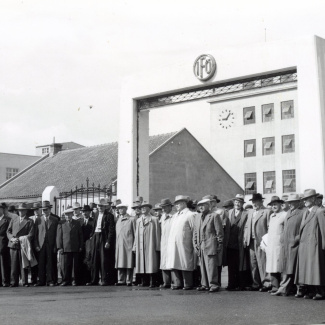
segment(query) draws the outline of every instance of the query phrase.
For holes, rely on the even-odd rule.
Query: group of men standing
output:
[[[217,206],[220,201],[216,195],[207,195],[194,205],[187,196],[177,195],[173,203],[168,197],[153,207],[139,196],[134,203],[131,215],[127,213],[128,206],[119,202],[114,206],[106,199],[101,199],[98,205],[93,203],[82,207],[77,202],[71,207],[66,208],[61,218],[51,213],[51,202],[34,203],[34,217],[26,217],[27,206],[24,202],[18,206],[19,216],[5,215],[5,206],[0,206],[0,260],[2,285],[16,287],[21,276],[23,285],[28,286],[28,270],[31,269],[32,284],[38,286],[58,284],[58,272],[62,278],[61,285],[98,285],[101,277],[100,285],[132,285],[190,290],[196,287],[198,291],[218,292],[221,286],[221,271],[223,266],[228,266],[228,290],[247,290],[267,292],[275,296],[294,294],[298,298],[319,300],[324,298],[325,278],[325,209],[319,201],[319,195],[314,189],[305,190],[303,197],[293,193],[284,199],[274,195],[266,208],[263,204],[264,199],[260,193],[253,194],[251,208],[244,208],[244,196],[239,194],[224,203],[222,208]]]

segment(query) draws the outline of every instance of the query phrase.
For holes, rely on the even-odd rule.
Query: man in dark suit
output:
[[[263,206],[263,201],[264,199],[260,193],[255,193],[250,201],[252,201],[253,209],[248,211],[248,216],[247,221],[245,226],[244,241],[244,247],[249,247],[250,253],[250,265],[252,276],[253,284],[251,290],[258,290],[264,292],[271,290],[270,279],[266,272],[266,256],[265,252],[261,249],[260,245],[263,237],[268,231],[268,227],[271,213],[271,211]]]
[[[115,226],[114,215],[107,211],[110,203],[107,199],[101,199],[98,205],[99,213],[94,219],[94,226],[91,235],[91,239],[93,244],[92,257],[92,263],[91,282],[87,283],[87,285],[97,285],[99,281],[99,271],[101,274],[101,285],[105,286],[114,284],[116,276],[114,267],[115,263]]]
[[[7,288],[10,284],[10,251],[8,247],[8,243],[7,230],[9,226],[11,220],[10,218],[5,216],[4,213],[3,208],[0,204],[0,266],[1,274],[2,286]]]
[[[57,247],[59,254],[63,254],[63,281],[61,286],[74,285],[79,285],[81,281],[80,280],[80,270],[78,266],[78,257],[83,248],[83,238],[81,226],[79,221],[72,219],[73,212],[75,211],[71,208],[64,211],[67,220],[63,220],[59,223],[57,231]],[[73,271],[74,280],[72,283],[72,269]]]
[[[23,268],[22,258],[21,253],[20,246],[20,242],[19,238],[23,236],[27,236],[27,238],[31,243],[34,235],[34,222],[27,217],[27,212],[28,208],[26,203],[21,203],[17,209],[19,211],[19,215],[16,219],[11,219],[9,226],[7,230],[7,234],[9,241],[8,247],[10,248],[11,266],[11,287],[17,287],[19,283],[19,275],[21,276],[23,285],[28,288],[28,268]]]
[[[243,206],[244,202],[244,195],[238,193],[233,200],[234,208],[229,211],[230,228],[228,245],[227,250],[228,274],[228,285],[226,289],[231,291],[233,290],[237,290],[246,286],[245,280],[241,277],[239,269],[240,263],[240,254],[241,256],[240,252],[243,248],[243,243],[239,241],[240,237],[240,233],[243,231],[247,216],[247,211],[244,211]]]
[[[39,282],[34,286],[42,286],[46,285],[53,286],[55,285],[57,276],[55,272],[57,268],[55,267],[56,263],[56,251],[57,253],[56,243],[57,229],[59,221],[55,217],[51,215],[51,207],[52,207],[48,201],[45,201],[41,207],[43,214],[35,219],[35,228],[34,245],[35,249],[38,253],[38,272]]]
[[[195,224],[193,236],[194,247],[196,252],[200,259],[201,279],[201,286],[196,289],[200,291],[207,290],[211,292],[216,292],[220,290],[218,275],[218,267],[222,265],[223,251],[223,240],[224,232],[220,215],[211,211],[210,200],[208,199],[203,199],[198,202],[198,208],[201,212],[195,220]]]

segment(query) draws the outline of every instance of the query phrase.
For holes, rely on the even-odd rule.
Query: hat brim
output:
[[[171,206],[175,206],[174,205],[173,203],[169,203],[167,204],[162,204],[161,207]]]
[[[153,208],[151,204],[144,204],[140,206],[140,208],[147,207],[149,207],[151,210]]]
[[[255,200],[253,201],[266,200],[264,199],[266,198],[262,197],[258,199],[253,199],[253,198],[248,201],[252,201]]]
[[[160,208],[152,208],[152,210],[157,211],[158,210],[162,210],[161,206]]]
[[[175,201],[174,202],[173,204],[175,205],[177,202],[181,202],[182,201],[186,203],[189,201],[185,199],[180,199]]]
[[[303,200],[311,197],[316,197],[320,194],[318,193],[311,195],[302,197]]]
[[[81,209],[82,212],[88,211],[91,212],[94,210],[90,209]]]
[[[43,206],[39,208],[43,209],[52,208],[53,206],[51,204],[50,206],[43,207]]]
[[[237,201],[235,200],[242,202],[243,203],[247,203],[243,200],[245,199],[238,198],[234,198],[230,200],[235,201]]]
[[[73,213],[74,212],[73,209],[69,209],[63,212],[65,214],[69,213]]]
[[[16,208],[16,210],[29,210],[29,208],[25,207],[27,208]]]
[[[300,197],[299,199],[290,200],[284,201],[287,203],[293,202],[297,202],[301,201]]]
[[[271,201],[271,202],[267,204],[268,206],[273,204],[274,203],[278,203],[282,204],[286,202],[282,200],[273,200],[275,201]]]

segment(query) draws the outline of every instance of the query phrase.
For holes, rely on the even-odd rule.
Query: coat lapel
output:
[[[18,230],[18,232],[23,228],[24,228],[27,223],[27,219],[25,217],[22,222],[20,222]],[[20,220],[20,218],[18,218],[18,223]]]
[[[2,219],[0,222],[0,227],[6,223],[7,221],[6,217],[4,215]]]
[[[235,215],[235,210],[233,210],[233,217],[232,215],[233,221],[235,218],[235,222],[234,220],[233,225],[237,225],[241,219],[242,211],[239,212],[236,218]]]
[[[313,207],[311,212],[309,214],[304,222],[303,227],[315,217],[313,216],[315,216],[318,209],[317,207]]]
[[[204,229],[211,218],[211,214],[207,214],[209,215],[206,215],[202,223],[202,229]]]

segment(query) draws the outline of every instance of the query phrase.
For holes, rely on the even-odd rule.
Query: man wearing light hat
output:
[[[154,211],[154,214],[158,219],[160,221],[162,214],[162,206],[161,208],[160,203],[159,203],[155,204],[155,205],[152,210]]]
[[[126,213],[128,206],[121,203],[116,206],[116,210],[118,211],[119,217],[116,224],[116,240],[115,263],[115,268],[117,269],[117,273],[118,281],[115,285],[126,285],[131,286],[132,282],[134,263],[133,255],[132,250],[133,247],[136,229],[135,219]]]
[[[211,212],[210,199],[203,199],[198,202],[198,208],[201,213],[197,215],[195,228],[193,238],[195,250],[200,259],[201,279],[201,286],[196,289],[200,291],[207,290],[211,292],[216,292],[220,290],[218,275],[218,267],[222,265],[223,237],[224,235],[221,218],[215,212]]]
[[[94,226],[91,235],[93,242],[93,247],[92,256],[93,262],[91,280],[87,285],[97,285],[99,281],[99,272],[101,275],[101,285],[105,286],[114,284],[116,275],[114,270],[115,260],[115,223],[113,214],[107,211],[107,209],[111,203],[108,199],[102,198],[98,204],[99,214],[94,217]]]
[[[234,208],[230,210],[228,214],[230,222],[230,228],[228,245],[227,250],[228,274],[228,283],[227,290],[235,290],[239,289],[243,290],[248,284],[248,277],[247,273],[249,270],[249,252],[243,246],[243,237],[244,229],[247,219],[247,211],[243,210],[244,200],[244,195],[238,193],[235,198],[232,199],[234,206]]]
[[[27,217],[27,213],[28,207],[26,203],[21,203],[18,207],[19,216],[11,220],[9,226],[7,230],[7,234],[9,241],[8,247],[10,248],[11,266],[11,287],[17,287],[19,283],[19,276],[21,277],[23,285],[27,288],[29,286],[28,281],[28,268],[23,268],[23,264],[20,243],[20,237],[25,237],[31,242],[33,238],[34,234],[34,222]]]
[[[78,221],[82,227],[82,225],[84,220],[83,216],[81,212],[81,207],[82,209],[81,205],[77,202],[74,202],[72,206],[72,208],[74,211],[73,217],[72,217],[73,219]]]
[[[303,210],[299,209],[300,200],[300,196],[297,194],[290,194],[285,202],[289,205],[290,210],[286,214],[284,222],[283,238],[283,253],[281,259],[283,263],[283,271],[282,278],[279,289],[275,293],[271,293],[271,295],[279,296],[281,295],[285,296],[289,295],[294,286],[294,275],[296,270],[297,260],[297,256],[299,244],[299,235],[301,223],[303,215]],[[298,286],[297,296],[301,294]]]
[[[316,205],[318,193],[313,189],[308,189],[304,191],[303,199],[307,209],[304,211],[300,231],[300,239],[298,251],[298,258],[295,279],[295,283],[299,285],[303,284],[308,286],[308,291],[304,298],[309,299],[319,300],[324,298],[325,274],[325,209]]]
[[[270,284],[270,280],[266,272],[266,257],[265,252],[261,249],[260,245],[262,241],[262,237],[267,233],[270,218],[271,210],[265,208],[263,204],[264,199],[260,193],[255,193],[249,201],[252,201],[253,209],[249,210],[244,232],[244,247],[248,247],[250,252],[250,267],[252,275],[253,284],[251,290],[255,291],[259,289],[262,293],[271,290]]]
[[[193,237],[195,214],[187,208],[188,196],[180,195],[176,196],[174,204],[177,211],[174,215],[171,222],[171,228],[167,246],[167,253],[166,268],[171,270],[173,281],[172,289],[176,290],[178,289],[191,290],[193,287],[193,272],[196,267],[195,262],[194,254]]]

